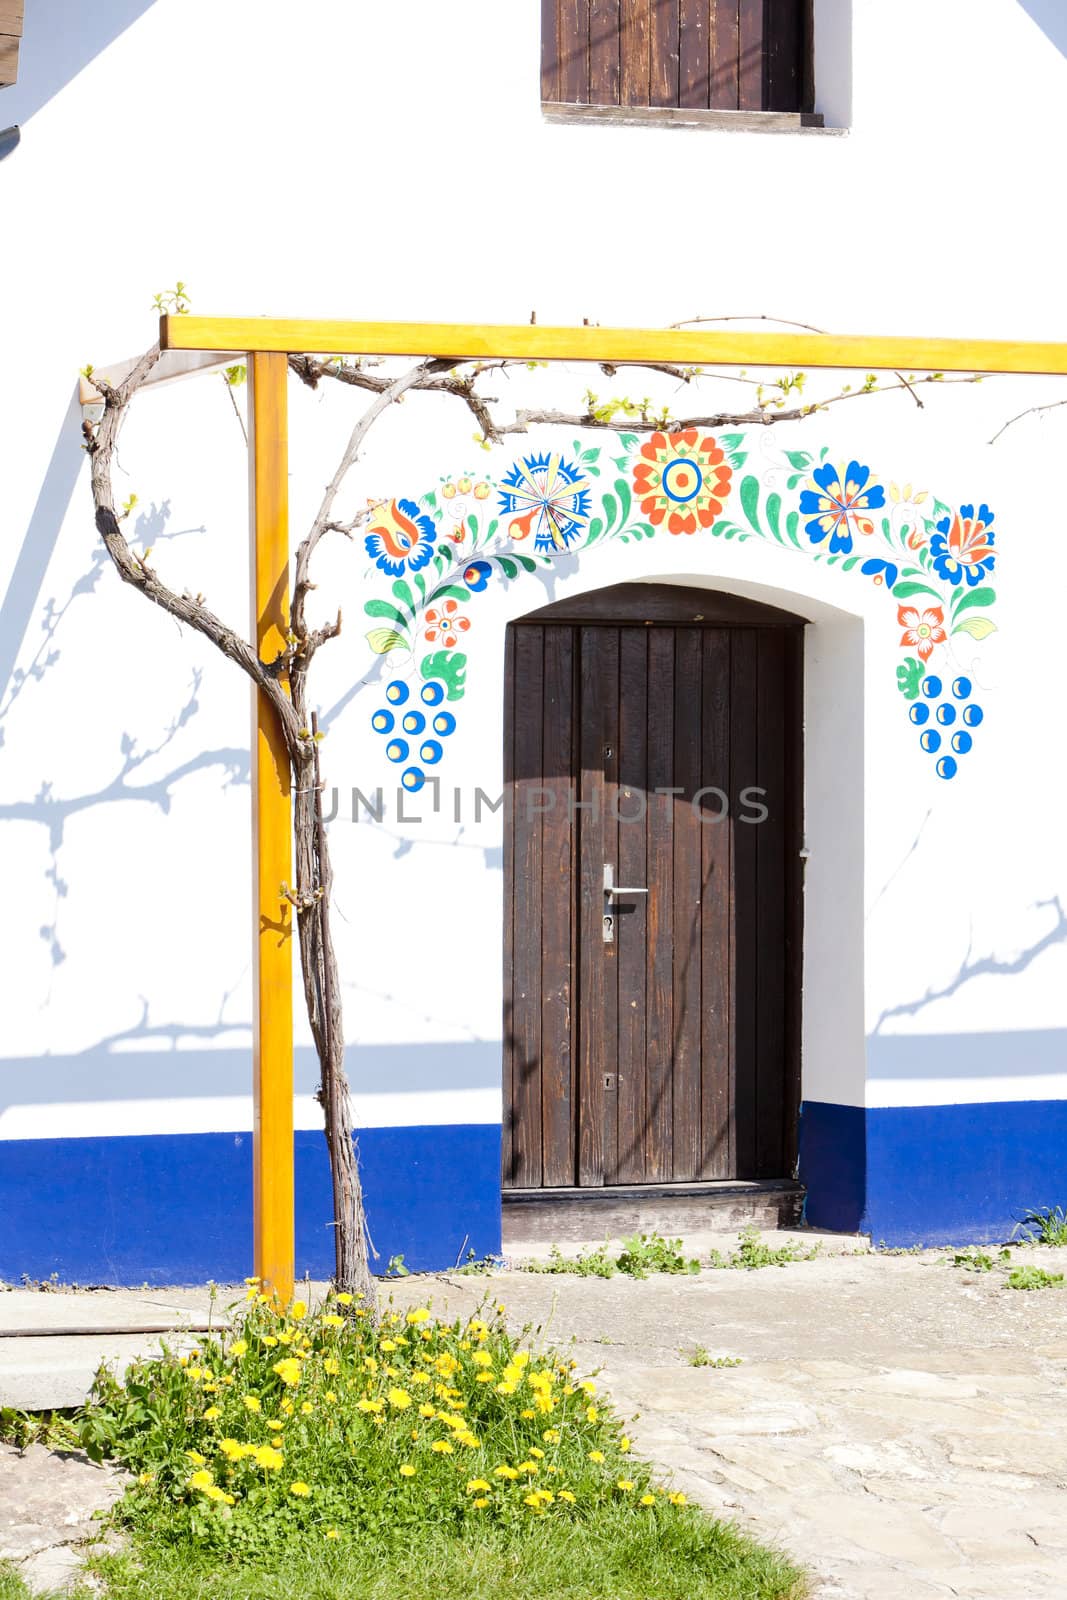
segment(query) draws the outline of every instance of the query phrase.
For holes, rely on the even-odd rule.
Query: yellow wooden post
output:
[[[294,1275],[293,1026],[292,997],[293,926],[291,905],[283,897],[280,884],[291,881],[291,785],[289,761],[278,716],[264,695],[256,691],[253,724],[252,781],[254,948],[254,1140],[254,1272],[283,1305],[292,1298]],[[287,637],[289,592],[287,363],[285,354],[253,353],[249,359],[249,409],[252,614],[259,657],[271,661],[284,648]]]

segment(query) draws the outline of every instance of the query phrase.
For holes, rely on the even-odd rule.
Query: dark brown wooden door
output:
[[[622,585],[537,612],[509,628],[506,677],[507,848],[506,855],[504,1186],[518,1188],[653,1184],[793,1175],[799,1076],[799,892],[802,627],[800,618],[732,597],[667,585]]]

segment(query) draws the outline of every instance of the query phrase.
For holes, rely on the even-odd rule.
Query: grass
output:
[[[1067,1246],[1067,1214],[1061,1206],[1031,1209],[1025,1212],[1015,1231],[1025,1242],[1054,1247]]]
[[[1007,1281],[1009,1288],[1017,1290],[1035,1290],[1062,1286],[1064,1282],[1064,1273],[1051,1273],[1040,1267],[1032,1265],[1026,1265],[1015,1268],[1009,1275]]]
[[[133,1475],[114,1516],[129,1541],[123,1556],[99,1556],[92,1566],[113,1600],[349,1600],[450,1600],[455,1594],[497,1600],[792,1600],[803,1593],[802,1576],[782,1557],[708,1517],[633,1455],[621,1421],[571,1361],[540,1345],[532,1328],[514,1340],[496,1307],[463,1321],[437,1322],[426,1307],[385,1311],[377,1325],[351,1297],[337,1296],[315,1313],[298,1302],[280,1316],[252,1284],[231,1325],[187,1356],[170,1353],[134,1364],[122,1384],[102,1371],[84,1411],[58,1424],[95,1458],[116,1460]],[[16,1577],[3,1577],[0,1600],[24,1600]]]
[[[726,1356],[712,1356],[705,1346],[696,1343],[688,1353],[684,1351],[689,1366],[696,1368],[704,1368],[725,1369],[737,1367],[743,1364],[743,1358]]]
[[[741,1229],[738,1248],[725,1257],[718,1250],[712,1250],[709,1264],[714,1268],[725,1269],[755,1270],[771,1266],[784,1266],[790,1263],[815,1259],[821,1253],[821,1246],[818,1242],[810,1248],[791,1242],[778,1246],[771,1246],[762,1240],[759,1230],[754,1225]]]
[[[665,1239],[657,1233],[634,1235],[622,1241],[622,1250],[617,1254],[610,1253],[606,1244],[573,1257],[565,1257],[557,1246],[552,1246],[548,1260],[526,1262],[523,1269],[529,1272],[607,1278],[619,1273],[638,1279],[645,1279],[651,1274],[696,1274],[700,1269],[699,1259],[684,1256],[681,1239]]]

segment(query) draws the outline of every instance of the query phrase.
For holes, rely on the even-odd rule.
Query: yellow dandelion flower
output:
[[[226,1437],[220,1441],[219,1448],[220,1452],[230,1461],[240,1461],[247,1452],[249,1448],[242,1444],[237,1440],[231,1437]]]
[[[597,1464],[602,1464],[605,1460],[605,1456],[602,1451],[595,1449],[588,1453],[588,1459]]]
[[[537,1414],[535,1410],[530,1408],[521,1410],[520,1415],[523,1420],[531,1420],[535,1419]]]
[[[311,1415],[314,1411],[314,1407],[312,1403],[306,1401],[301,1404],[300,1410],[302,1415]]]
[[[363,1370],[374,1375],[378,1370],[378,1362],[373,1356],[366,1356],[363,1362]]]
[[[631,1447],[631,1441],[629,1437],[625,1435],[620,1437],[619,1445],[620,1451],[624,1453],[628,1452]]]
[[[323,1326],[338,1328],[345,1326],[345,1320],[342,1316],[335,1314],[326,1314],[321,1319]]]
[[[413,1465],[405,1463],[399,1467],[399,1474],[403,1477],[410,1478],[416,1475],[416,1469]]]
[[[146,1486],[154,1482],[155,1476],[152,1472],[144,1471],[139,1474],[138,1480],[139,1484]]]
[[[647,1507],[655,1504],[655,1497],[652,1493],[647,1493],[640,1498],[640,1504]]]
[[[481,1441],[472,1433],[466,1431],[456,1434],[456,1442],[466,1447],[473,1448],[479,1448]]]
[[[599,1415],[598,1410],[596,1406],[590,1405],[586,1410],[586,1419],[590,1422],[597,1422]]]
[[[393,1408],[403,1410],[409,1407],[412,1403],[411,1397],[406,1390],[398,1387],[391,1387],[387,1393],[388,1401]]]
[[[265,1335],[263,1339],[263,1344],[269,1348],[273,1348],[277,1346],[279,1342],[278,1337],[273,1335]]]
[[[324,1538],[331,1540],[335,1540],[341,1537],[339,1530],[333,1527],[325,1530]]]
[[[471,1356],[472,1363],[479,1367],[488,1367],[492,1365],[492,1357],[490,1353],[482,1350],[475,1350]]]
[[[567,1503],[575,1503],[576,1497],[570,1490],[560,1490],[558,1493],[558,1498]]]
[[[588,1379],[581,1382],[578,1387],[581,1391],[590,1396],[594,1395],[596,1391],[596,1385],[593,1380]]]
[[[472,1504],[475,1509],[484,1509],[489,1506],[490,1502],[488,1498],[480,1497],[472,1501]]]
[[[514,1468],[507,1464],[498,1466],[494,1470],[494,1475],[502,1477],[510,1480],[516,1480],[519,1476],[519,1472]]]
[[[279,1408],[284,1416],[292,1416],[294,1409],[293,1402],[288,1398],[283,1398],[279,1404]]]
[[[346,1306],[352,1303],[353,1297],[351,1293],[345,1292],[340,1292],[335,1296],[338,1302]]]
[[[431,1447],[432,1451],[442,1454],[449,1453],[453,1453],[453,1444],[447,1440],[437,1440],[432,1443]]]
[[[667,1497],[670,1504],[678,1506],[686,1505],[687,1501],[685,1494],[680,1492],[670,1492]]]
[[[261,1280],[258,1276],[249,1276],[243,1280],[246,1285],[251,1286],[258,1286]]]
[[[627,1492],[632,1491],[634,1487],[634,1484],[632,1480],[620,1479],[617,1482],[617,1488],[622,1491]]]
[[[306,1498],[310,1496],[311,1492],[310,1486],[302,1480],[294,1480],[289,1487],[289,1493],[298,1498]]]
[[[301,1365],[298,1359],[294,1357],[287,1357],[273,1364],[272,1370],[282,1379],[284,1384],[290,1387],[294,1387],[299,1384],[301,1375]]]
[[[428,1309],[424,1308],[416,1308],[407,1312],[405,1320],[410,1325],[417,1325],[425,1322],[429,1319],[430,1313]]]
[[[555,1443],[559,1442],[560,1434],[558,1430],[550,1428],[541,1433],[543,1440],[547,1443]]]
[[[492,1372],[485,1371],[481,1371],[476,1374],[476,1381],[480,1383],[491,1383],[495,1380]]]
[[[307,1304],[301,1300],[294,1300],[289,1309],[288,1316],[294,1321],[301,1321],[307,1316],[308,1308]]]
[[[187,1459],[196,1466],[202,1466],[206,1464],[206,1457],[198,1451],[194,1449],[186,1450]]]
[[[336,1392],[332,1390],[326,1390],[323,1396],[324,1403],[331,1405],[335,1405],[338,1398]]]
[[[543,1510],[542,1502],[537,1494],[530,1494],[524,1497],[524,1504],[539,1512]]]
[[[466,1485],[466,1489],[468,1493],[475,1493],[488,1492],[491,1487],[489,1481],[483,1478],[471,1478]]]
[[[213,1501],[233,1504],[234,1500],[232,1496],[227,1494],[223,1489],[216,1485],[210,1485],[202,1491],[206,1497]]]
[[[529,1453],[530,1457],[536,1460],[543,1459],[545,1452],[539,1447],[534,1446],[530,1448]]]
[[[503,1396],[510,1396],[516,1393],[517,1389],[517,1383],[513,1381],[503,1381],[496,1385],[496,1392]]]
[[[413,1384],[420,1385],[426,1385],[431,1384],[433,1380],[426,1372],[419,1370],[413,1370],[410,1375],[410,1380]]]
[[[248,1351],[248,1344],[245,1339],[241,1338],[233,1342],[228,1353],[233,1357],[240,1358]]]
[[[338,1361],[335,1357],[326,1357],[323,1362],[323,1369],[327,1375],[336,1376],[340,1370],[340,1365]]]
[[[251,1394],[242,1396],[242,1402],[246,1409],[253,1413],[260,1413],[262,1408],[260,1400],[257,1396]]]
[[[284,1346],[292,1345],[294,1336],[292,1332],[288,1330],[285,1330],[277,1336],[277,1342]]]
[[[212,1421],[218,1419],[221,1415],[221,1409],[216,1405],[212,1405],[205,1410],[204,1415],[204,1420]]]
[[[395,1341],[389,1338],[384,1338],[379,1341],[379,1348],[384,1351],[391,1352],[397,1350],[397,1345]]]
[[[263,1445],[254,1448],[252,1455],[257,1465],[266,1470],[279,1470],[283,1464],[284,1457],[282,1452],[269,1445]]]
[[[365,1413],[374,1414],[380,1413],[384,1408],[384,1402],[375,1398],[374,1400],[363,1397],[356,1404],[356,1408],[360,1411]]]
[[[213,1475],[210,1470],[203,1468],[193,1474],[188,1481],[188,1487],[195,1490],[204,1491],[213,1484]]]
[[[279,1419],[268,1419],[266,1425],[271,1431],[279,1431],[284,1429],[284,1422]]]

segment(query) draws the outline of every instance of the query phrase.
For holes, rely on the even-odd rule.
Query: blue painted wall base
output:
[[[120,1285],[238,1282],[252,1270],[252,1143],[250,1134],[220,1133],[0,1142],[0,1280],[46,1279],[55,1272],[62,1282]],[[371,1239],[380,1255],[373,1269],[384,1274],[391,1256],[401,1255],[410,1271],[451,1268],[472,1249],[479,1258],[500,1251],[500,1127],[466,1125],[363,1129],[357,1134]],[[328,1279],[334,1267],[330,1174],[324,1137],[321,1132],[296,1132],[296,1274]]]
[[[1067,1100],[892,1108],[865,1108],[805,1101],[801,1115],[800,1177],[809,1190],[804,1215],[811,1225],[840,1231],[869,1233],[873,1241],[893,1246],[986,1243],[1008,1240],[1025,1209],[1067,1204]]]

